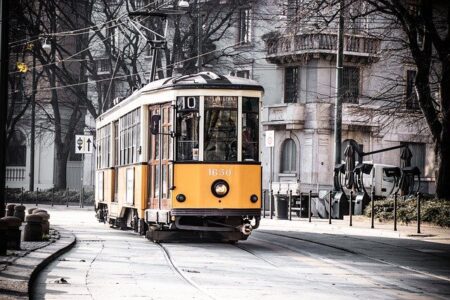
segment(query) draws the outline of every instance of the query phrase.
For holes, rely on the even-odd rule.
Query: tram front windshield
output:
[[[241,126],[242,137],[241,142],[241,157],[242,161],[258,161],[259,119],[259,98],[242,97],[241,119],[239,121],[238,108],[238,96],[204,96],[203,126],[203,161],[210,162],[234,162],[238,161],[238,138],[239,126]],[[198,161],[200,156],[199,153],[200,149],[199,132],[200,124],[199,97],[178,97],[177,102],[177,161]]]

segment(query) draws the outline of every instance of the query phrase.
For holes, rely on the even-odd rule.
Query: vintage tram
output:
[[[97,218],[121,229],[132,229],[154,241],[193,236],[207,237],[232,242],[245,239],[259,225],[261,210],[261,183],[262,173],[260,160],[259,135],[260,106],[263,89],[257,82],[248,79],[220,75],[210,72],[202,72],[197,74],[168,78],[151,82],[98,117],[96,121],[96,180],[95,197]]]

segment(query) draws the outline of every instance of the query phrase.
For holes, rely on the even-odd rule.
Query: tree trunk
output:
[[[67,185],[66,171],[67,167],[68,156],[68,152],[64,151],[65,147],[61,144],[62,145],[56,145],[56,150],[55,171],[54,175],[55,177],[55,188],[59,190],[63,190],[66,189]]]
[[[450,59],[448,56],[449,51],[447,51],[446,56],[441,58],[442,76],[440,84],[441,103],[441,118],[442,128],[440,138],[440,142],[438,142],[437,147],[439,162],[438,177],[436,181],[436,198],[450,200]]]

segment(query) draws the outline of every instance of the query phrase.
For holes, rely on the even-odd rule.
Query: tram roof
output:
[[[220,75],[210,71],[206,72],[202,72],[195,74],[166,78],[149,83],[112,107],[99,116],[100,119],[105,115],[113,112],[120,108],[121,105],[125,104],[125,105],[140,95],[147,93],[156,92],[160,90],[181,89],[231,89],[260,91],[264,92],[264,88],[257,82],[253,80],[244,78],[227,75]]]
[[[143,93],[167,88],[180,89],[204,88],[213,89],[244,89],[264,91],[263,87],[257,82],[253,80],[244,78],[226,75],[220,75],[210,71],[206,72],[202,72],[195,74],[181,76],[162,79],[152,82],[144,86],[140,91]]]

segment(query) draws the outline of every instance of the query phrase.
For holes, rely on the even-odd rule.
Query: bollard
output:
[[[7,253],[7,234],[8,226],[5,220],[0,219],[0,256],[5,256]]]
[[[420,234],[421,232],[420,227],[421,223],[420,225],[421,220],[420,216],[421,208],[420,198],[420,194],[418,191],[417,196],[417,233]]]
[[[265,206],[265,202],[266,198],[267,190],[263,190],[263,194],[262,205],[263,214],[263,218],[265,218],[266,212]]]
[[[299,198],[299,217],[301,221],[302,213],[302,194],[300,191]]]
[[[288,205],[288,216],[289,214],[288,219],[291,220],[292,220],[292,210],[291,212],[292,207],[291,203],[292,199],[292,190],[290,190],[289,193],[288,202],[289,200]]]
[[[21,232],[20,227],[22,223],[20,219],[16,217],[10,216],[2,218],[6,223],[8,228],[7,231],[6,237],[7,243],[7,249],[14,250],[20,250]]]
[[[7,207],[6,216],[14,216],[15,206],[15,204],[8,204]]]
[[[49,223],[50,215],[48,213],[44,212],[39,212],[34,214],[42,217],[42,230],[43,234],[49,234]]]
[[[274,195],[273,194],[273,190],[271,190],[269,205],[270,215],[270,219],[274,218],[273,217],[273,199]]]
[[[394,231],[397,231],[397,192],[395,192],[394,197]]]
[[[331,224],[332,224],[331,218],[332,212],[332,190],[330,190],[329,199],[329,215],[328,213],[329,221],[328,219],[330,225]]]
[[[20,219],[23,223],[25,219],[25,211],[26,207],[22,205],[16,205],[14,209],[14,216]]]
[[[37,206],[38,206],[38,202],[39,188],[36,188],[35,204]]]
[[[352,213],[353,196],[353,191],[350,192],[349,208],[349,226],[352,226],[352,215],[353,211]]]
[[[308,215],[309,221],[311,224],[311,204],[312,192],[310,189],[308,197]]]
[[[374,229],[374,201],[375,193],[374,188],[372,188],[371,195],[371,228]]]
[[[28,215],[26,218],[26,222],[27,222],[24,228],[24,241],[42,241],[43,233],[43,225],[42,227],[43,220],[42,216],[38,214],[31,214],[33,215]]]
[[[8,186],[6,186],[5,191],[4,200],[5,198],[5,205],[9,204],[8,203]],[[0,217],[4,217],[2,216],[0,216]]]

